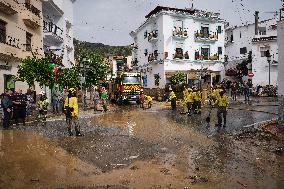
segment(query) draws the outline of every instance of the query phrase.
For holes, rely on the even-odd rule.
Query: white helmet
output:
[[[45,93],[46,92],[42,91],[38,94],[43,95],[45,95]]]

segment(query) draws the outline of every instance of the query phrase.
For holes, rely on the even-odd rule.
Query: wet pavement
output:
[[[219,129],[214,126],[216,122],[216,110],[212,110],[210,126],[204,120],[209,114],[210,109],[206,109],[201,115],[186,116],[169,110],[156,103],[152,109],[143,111],[135,106],[127,106],[119,107],[113,111],[105,114],[94,114],[90,112],[81,115],[80,122],[84,137],[68,137],[63,117],[51,118],[46,125],[32,123],[26,126],[13,127],[13,129],[0,131],[0,188],[94,188],[159,188],[224,189],[231,188],[272,189],[282,189],[284,185],[284,142],[269,133],[265,133],[250,127],[243,127],[253,123],[276,118],[276,115],[255,111],[238,110],[238,108],[246,109],[251,108],[262,108],[266,111],[274,111],[275,106],[270,103],[259,107],[257,103],[251,105],[235,104],[233,109],[229,110],[228,119],[228,127]]]

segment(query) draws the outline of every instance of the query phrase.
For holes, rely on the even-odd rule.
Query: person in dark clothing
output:
[[[24,127],[25,126],[26,112],[26,108],[27,102],[26,95],[22,94],[22,90],[18,90],[18,92],[14,95],[12,99],[13,101],[13,105],[14,117],[16,125],[20,124],[19,123],[19,119],[21,119],[23,123]]]
[[[12,91],[8,89],[9,90],[6,90],[4,95],[3,96],[1,103],[3,110],[4,117],[3,120],[3,127],[4,129],[8,129],[10,125],[10,123],[12,112],[13,104],[11,96],[12,95]]]
[[[248,82],[247,81],[244,85],[244,90],[245,102],[248,103],[249,103],[250,99],[250,94]]]
[[[231,88],[231,94],[234,101],[238,100],[237,99],[237,91],[238,87],[236,82],[233,82]]]

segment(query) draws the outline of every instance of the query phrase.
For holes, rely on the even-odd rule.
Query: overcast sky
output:
[[[158,5],[175,7],[180,8],[190,7],[191,0],[77,0],[74,6],[74,36],[78,39],[91,42],[99,42],[112,45],[128,45],[132,43],[131,37],[129,35],[130,31],[136,29],[145,20],[145,16]],[[216,12],[220,12],[223,19],[230,22],[230,25],[240,25],[247,22],[253,22],[254,18],[254,10],[260,10],[260,20],[272,17],[274,13],[267,13],[279,10],[282,4],[280,0],[194,0],[194,8]]]

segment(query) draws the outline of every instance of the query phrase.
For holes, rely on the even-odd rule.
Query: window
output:
[[[222,55],[222,47],[218,47],[218,55]]]
[[[202,46],[201,51],[201,55],[202,55],[204,60],[208,60],[209,59],[210,49],[207,47],[203,48]]]
[[[266,35],[266,27],[259,27],[259,35]]]
[[[269,47],[260,47],[260,51],[261,57],[266,57],[266,53],[268,49],[269,50],[271,49]]]
[[[209,27],[206,27],[202,26],[201,28],[201,32],[199,32],[205,35],[209,35]]]
[[[31,34],[28,32],[26,32],[26,51],[31,51],[32,49],[32,34]]]
[[[146,48],[144,51],[145,56],[149,55],[148,54],[148,50]]]
[[[219,25],[217,30],[218,34],[221,34],[222,32],[222,27],[220,26]]]
[[[233,33],[230,37],[230,42],[234,42],[234,40]]]
[[[145,40],[148,36],[148,34],[147,29],[144,33],[144,38]]]
[[[0,21],[0,43],[6,43],[6,22],[5,22],[1,20]]]
[[[240,30],[240,38],[242,38],[242,34]]]
[[[240,49],[240,54],[246,54],[247,52],[247,48],[245,47],[241,48]]]

